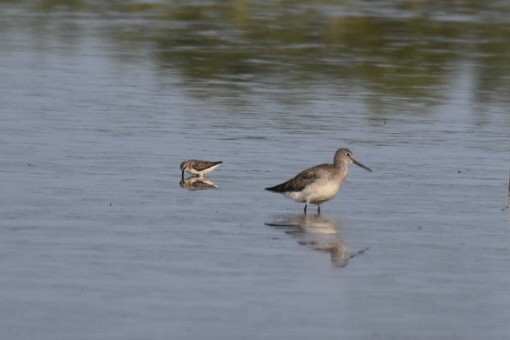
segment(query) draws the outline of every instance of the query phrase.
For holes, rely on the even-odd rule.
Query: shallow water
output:
[[[77,8],[20,5],[2,2],[3,32],[0,39],[1,110],[0,293],[0,327],[3,338],[220,338],[505,338],[510,332],[509,216],[508,201],[510,118],[509,105],[510,69],[506,60],[509,34],[504,5],[480,8],[399,8],[386,1],[377,9],[300,2],[289,8],[251,8],[199,2],[189,6],[121,10],[106,8],[96,17],[94,1]],[[303,205],[262,189],[288,179],[307,166],[331,161],[336,148],[348,146],[373,174],[353,165],[338,197],[322,205],[322,216],[302,215]],[[190,191],[180,185],[180,162],[191,157],[225,162],[208,177],[217,188]]]

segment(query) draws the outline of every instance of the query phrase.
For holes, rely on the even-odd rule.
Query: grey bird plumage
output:
[[[346,148],[339,148],[335,154],[333,164],[321,164],[302,171],[293,178],[287,181],[272,187],[266,188],[269,191],[283,194],[295,201],[305,203],[304,212],[306,215],[308,204],[316,204],[318,213],[320,214],[320,204],[325,202],[335,197],[348,174],[348,165],[353,163],[368,171],[373,171],[355,159],[352,152]]]

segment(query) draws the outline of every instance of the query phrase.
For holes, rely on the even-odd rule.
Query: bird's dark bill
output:
[[[353,163],[366,170],[370,172],[371,172],[373,171],[369,168],[365,166],[359,162],[353,159]]]

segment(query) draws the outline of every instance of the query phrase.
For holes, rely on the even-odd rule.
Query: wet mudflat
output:
[[[0,59],[2,102],[0,132],[1,155],[0,248],[0,327],[3,338],[246,338],[504,338],[510,332],[509,214],[506,208],[510,165],[509,67],[505,59],[509,34],[504,8],[395,8],[390,1],[375,14],[364,8],[298,3],[292,8],[244,8],[212,2],[168,8],[157,4],[119,10],[107,8],[103,17],[92,14],[101,3],[87,2],[83,8],[38,7],[4,4]],[[335,149],[346,146],[372,173],[354,166],[336,199],[321,205],[322,215],[302,214],[303,205],[262,189],[288,179],[309,166],[332,161]],[[193,158],[224,161],[203,184],[181,182],[180,161]]]

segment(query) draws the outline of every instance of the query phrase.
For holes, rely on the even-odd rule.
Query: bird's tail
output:
[[[286,191],[285,183],[284,183],[271,187],[266,188],[264,189],[273,192],[280,193]]]

